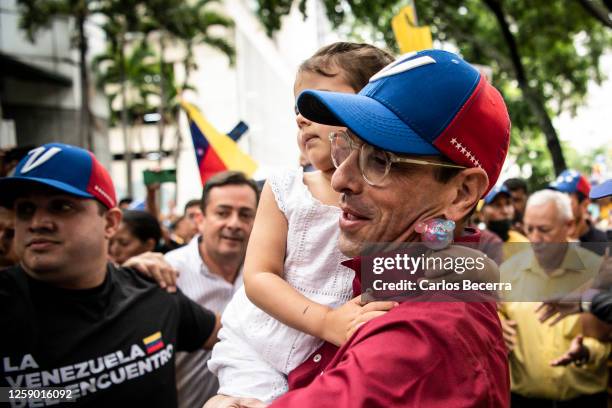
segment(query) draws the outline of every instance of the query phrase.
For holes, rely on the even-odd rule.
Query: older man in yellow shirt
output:
[[[567,240],[569,230],[572,223],[571,204],[566,195],[550,190],[543,190],[532,195],[528,201],[524,219],[525,229],[533,248],[513,256],[500,267],[501,281],[512,283],[512,291],[505,294],[505,302],[500,304],[500,312],[505,340],[510,352],[509,356],[511,377],[512,407],[565,407],[606,407],[606,387],[608,376],[606,361],[611,347],[588,337],[572,346],[579,345],[579,351],[583,357],[582,365],[554,366],[551,363],[570,349],[573,339],[582,332],[581,316],[568,317],[553,327],[540,323],[535,310],[543,299],[571,292],[595,277],[602,260],[591,252],[585,250]]]

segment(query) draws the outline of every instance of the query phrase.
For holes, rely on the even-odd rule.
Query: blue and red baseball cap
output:
[[[612,179],[608,179],[602,183],[597,185],[593,187],[590,193],[590,198],[593,199],[598,199],[610,196],[612,196]]]
[[[548,187],[555,190],[566,193],[575,193],[579,192],[588,198],[592,187],[591,186],[588,180],[582,174],[575,170],[570,169],[562,172]]]
[[[308,119],[321,124],[347,127],[363,140],[379,148],[400,154],[423,155],[444,155],[454,163],[468,167],[482,167],[489,177],[489,190],[496,183],[508,151],[510,136],[510,121],[505,103],[501,95],[480,72],[457,55],[446,51],[431,49],[403,55],[370,78],[369,84],[356,94],[311,90],[305,90],[298,97],[297,104],[299,112]]]
[[[14,200],[28,188],[38,184],[47,186],[75,196],[96,199],[108,208],[116,207],[116,196],[114,186],[110,175],[91,152],[75,146],[58,143],[49,143],[31,150],[18,164],[13,175],[5,178],[0,178],[0,188],[3,192],[0,201],[0,205],[11,206]]]

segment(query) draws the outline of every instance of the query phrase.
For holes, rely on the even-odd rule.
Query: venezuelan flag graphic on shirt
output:
[[[227,170],[243,171],[248,177],[252,177],[257,168],[256,162],[247,154],[242,151],[234,140],[227,135],[220,132],[211,125],[197,107],[182,100],[181,105],[186,112],[189,120],[190,129],[202,184],[204,184],[210,177],[219,172]]]
[[[160,331],[157,332],[143,339],[143,342],[146,348],[147,354],[151,354],[160,349],[164,347],[164,342],[163,344],[162,336]]]

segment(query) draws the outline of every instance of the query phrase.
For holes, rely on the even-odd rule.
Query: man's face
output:
[[[185,217],[184,216],[181,220],[176,223],[174,230],[174,234],[179,237],[185,242],[189,242],[198,232],[197,227],[194,231],[193,222]]]
[[[524,214],[527,200],[527,195],[525,191],[521,189],[518,189],[510,192],[511,196],[512,203],[514,208],[515,214]]]
[[[542,205],[535,205],[527,207],[524,219],[524,223],[525,231],[530,242],[535,244],[562,243],[567,242],[567,238],[572,221],[565,220],[561,217],[557,208],[552,201]]]
[[[184,214],[185,218],[189,223],[189,228],[190,230],[188,234],[192,237],[198,232],[198,225],[202,219],[203,215],[200,205],[192,205],[186,209]]]
[[[0,267],[10,266],[17,263],[17,258],[14,249],[14,217],[13,212],[0,206]]]
[[[198,224],[202,217],[202,211],[199,205],[192,205],[185,210],[185,218],[189,219],[192,223]]]
[[[256,209],[256,195],[252,188],[247,185],[227,185],[213,188],[209,192],[208,200],[199,228],[203,238],[202,242],[207,252],[218,257],[244,257],[249,236],[252,230]]]
[[[107,240],[114,233],[116,226],[109,222],[108,214],[102,215],[94,199],[85,199],[61,193],[56,190],[39,188],[34,189],[17,199],[14,204],[15,216],[15,244],[16,252],[26,270],[40,279],[52,282],[59,282],[77,277],[80,269],[86,269],[86,265],[105,262],[107,254]]]
[[[485,205],[482,209],[482,214],[484,218],[485,223],[492,221],[512,220],[514,216],[514,209],[511,198],[505,194],[498,194],[493,201],[489,204]]]
[[[400,166],[393,166],[381,186],[371,186],[363,179],[358,163],[358,150],[353,150],[349,157],[338,167],[332,178],[332,186],[337,191],[343,193],[341,206],[342,214],[339,223],[340,229],[339,248],[345,255],[353,257],[364,253],[370,243],[395,243],[417,241],[419,237],[414,228],[418,222],[441,216],[444,212],[449,192],[447,187],[434,179],[434,171],[431,167],[414,165]]]
[[[581,202],[579,202],[578,197],[576,193],[568,194],[570,199],[573,216],[576,223],[580,222],[584,218],[589,204],[589,200],[585,199]]]

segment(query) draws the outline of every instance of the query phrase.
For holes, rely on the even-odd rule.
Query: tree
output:
[[[599,65],[600,56],[612,46],[612,33],[601,19],[595,18],[584,3],[601,10],[611,2],[553,0],[549,1],[455,0],[415,0],[420,25],[431,25],[433,37],[443,42],[453,43],[468,61],[493,67],[493,83],[503,94],[508,105],[513,125],[513,142],[525,137],[537,139],[544,136],[555,173],[559,174],[566,166],[564,154],[551,118],[566,110],[572,113],[584,102],[589,81],[601,82],[603,78]],[[374,41],[383,41],[393,49],[397,48],[389,20],[407,3],[401,0],[380,0],[375,2],[355,1],[323,0],[328,18],[335,27],[348,23],[361,30],[368,29]],[[289,12],[293,0],[258,0],[258,14],[269,34],[280,28],[280,18]],[[305,0],[299,0],[300,8],[305,11]]]
[[[165,61],[165,50],[168,42],[185,49],[185,57],[182,62],[185,68],[185,79],[183,83],[183,89],[188,87],[189,75],[194,66],[192,47],[203,42],[227,55],[232,64],[235,56],[235,50],[232,44],[228,42],[225,35],[218,35],[213,32],[217,29],[227,29],[233,27],[232,20],[209,8],[219,0],[199,0],[194,5],[181,0],[151,0],[146,3],[146,19],[143,25],[148,37],[157,36],[159,57],[159,70],[164,74],[159,76],[159,93],[160,101],[158,107],[160,118],[158,124],[160,154],[162,149],[167,118],[168,107],[167,103],[180,95],[178,93],[173,95],[167,84],[167,78],[174,77],[174,63]],[[169,108],[172,113],[177,104]]]
[[[107,93],[111,110],[111,124],[117,124],[119,117],[124,137],[128,192],[131,196],[131,153],[129,147],[128,127],[143,122],[143,114],[155,111],[159,114],[158,127],[159,131],[160,161],[162,157],[163,136],[167,124],[177,124],[180,110],[179,98],[182,90],[191,89],[189,82],[190,71],[196,67],[193,57],[192,47],[203,42],[223,51],[233,63],[235,50],[222,33],[211,32],[219,27],[228,28],[233,26],[234,21],[206,8],[215,0],[202,0],[194,4],[176,0],[102,0],[101,13],[106,17],[102,27],[105,31],[108,45],[107,51],[94,59],[94,66],[98,75],[97,85]],[[184,49],[184,60],[167,62],[164,51],[167,45]],[[185,69],[185,77],[181,86],[176,83],[174,70],[176,64],[182,63]],[[180,135],[177,125],[177,160]]]
[[[113,39],[119,39],[110,41],[106,52],[95,57],[92,62],[98,88],[104,91],[108,99],[110,115],[110,125],[121,124],[125,149],[124,155],[126,166],[126,180],[128,197],[133,195],[132,177],[131,146],[128,128],[138,122],[142,123],[142,116],[153,109],[147,99],[156,92],[153,78],[159,75],[154,52],[143,41],[132,44],[131,51],[126,53],[124,35],[120,33]],[[113,32],[113,25],[104,25],[107,35]]]
[[[89,104],[89,78],[86,59],[88,50],[88,44],[85,32],[85,23],[89,16],[98,12],[99,2],[83,0],[17,0],[21,15],[20,26],[26,31],[31,42],[34,42],[36,32],[50,25],[55,17],[69,17],[75,20],[76,26],[75,45],[79,51],[79,67],[81,94],[81,99],[79,129],[80,144],[93,151],[94,146],[93,137],[91,126],[93,122]]]
[[[610,15],[612,14],[612,0],[603,0],[603,4],[599,4],[597,1],[589,0],[580,0],[580,3],[584,9],[596,19],[609,28],[612,28],[612,19]]]
[[[124,51],[122,56],[110,46],[105,53],[97,56],[93,59],[92,64],[96,80],[96,85],[107,95],[110,113],[110,125],[116,125],[123,121],[129,126],[141,119],[143,115],[155,108],[149,99],[152,95],[156,94],[157,90],[154,78],[159,75],[159,69],[157,63],[157,56],[144,40],[132,44],[129,51]]]

